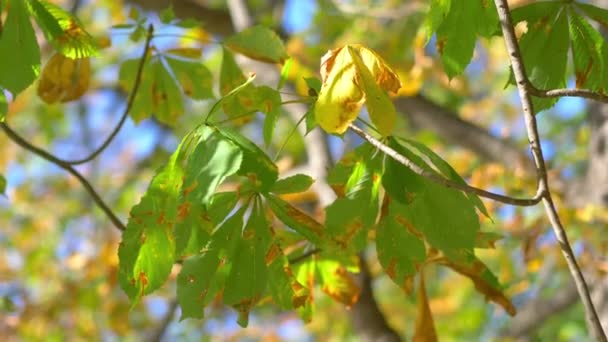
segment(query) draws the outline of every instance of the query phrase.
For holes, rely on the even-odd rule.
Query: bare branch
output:
[[[20,136],[7,125],[6,122],[1,122],[0,126],[10,139],[20,146],[29,151],[56,165],[65,170],[77,178],[96,203],[108,217],[116,227],[119,230],[124,231],[126,227],[103,200],[86,178],[70,165],[66,163],[49,153],[27,142],[24,138]]]
[[[608,103],[608,96],[600,93],[585,89],[559,89],[541,90],[536,88],[532,84],[528,83],[527,87],[530,94],[537,97],[549,98],[562,97],[579,97],[588,99],[600,102]]]
[[[133,105],[136,96],[138,92],[141,81],[141,77],[143,73],[143,69],[150,46],[154,29],[152,24],[149,24],[148,31],[143,52],[139,62],[135,80],[124,111],[117,125],[101,146],[88,155],[87,157],[73,160],[61,159],[63,163],[74,165],[84,164],[96,158],[99,154],[105,150],[118,133],[124,124]]]
[[[471,193],[503,203],[520,206],[533,206],[539,203],[542,198],[542,192],[538,191],[536,195],[532,198],[516,198],[491,192],[465,184],[455,182],[445,178],[433,172],[423,169],[401,154],[351,123],[349,127],[352,131],[387,155],[408,168],[417,174],[440,185],[447,187],[456,189],[467,193]]]
[[[539,182],[538,188],[543,197],[543,202],[547,215],[568,265],[570,271],[584,306],[587,320],[592,335],[596,341],[606,341],[606,337],[590,295],[590,291],[573,252],[567,236],[558,214],[549,189],[547,173],[540,142],[535,115],[528,87],[529,83],[519,48],[510,13],[509,7],[506,0],[494,0],[497,10],[503,35],[507,48],[521,101],[530,145],[534,159]]]
[[[177,299],[172,299],[170,303],[166,314],[160,324],[154,332],[149,341],[154,342],[160,342],[165,334],[168,327],[173,320],[176,311],[178,306],[178,302]]]

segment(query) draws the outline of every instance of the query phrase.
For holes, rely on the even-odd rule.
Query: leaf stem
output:
[[[549,188],[546,166],[544,161],[536,119],[531,97],[534,93],[531,89],[517,40],[507,0],[494,0],[497,10],[503,36],[505,41],[517,87],[520,97],[530,146],[535,163],[538,180],[538,187],[547,215],[569,268],[585,310],[586,319],[592,335],[596,341],[607,341],[606,337],[592,300],[588,286],[577,262],[566,233],[558,214]]]
[[[118,123],[112,132],[100,146],[86,157],[79,159],[70,160],[68,159],[59,159],[64,163],[72,165],[77,165],[86,163],[94,159],[102,152],[106,149],[118,133],[124,124],[133,105],[140,86],[143,69],[150,46],[153,35],[154,28],[152,24],[149,24],[148,30],[144,49],[140,59],[134,83],[128,99],[126,107]]]

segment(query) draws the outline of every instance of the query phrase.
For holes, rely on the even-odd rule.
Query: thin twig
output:
[[[460,190],[467,193],[471,193],[503,203],[519,206],[533,206],[539,203],[542,198],[542,192],[538,191],[536,195],[532,198],[516,198],[495,193],[471,186],[467,184],[458,183],[443,177],[433,172],[423,169],[401,154],[353,124],[349,126],[352,131],[387,155],[411,170],[415,173],[431,181],[443,186]]]
[[[497,10],[503,35],[510,58],[511,63],[522,105],[529,142],[535,162],[539,183],[539,189],[542,195],[546,212],[561,249],[563,253],[585,309],[586,319],[591,330],[591,334],[596,341],[607,341],[606,337],[590,295],[590,291],[580,268],[577,262],[566,233],[558,214],[550,193],[546,168],[542,152],[538,130],[530,92],[528,87],[529,83],[519,48],[508,5],[507,0],[494,0]]]
[[[1,122],[0,127],[10,139],[20,146],[43,158],[50,162],[55,164],[68,172],[78,179],[96,203],[108,217],[116,227],[119,230],[124,231],[126,227],[103,200],[86,178],[70,165],[66,163],[49,153],[27,142],[24,138],[20,136],[5,123],[7,122]]]
[[[95,150],[86,157],[74,160],[60,159],[64,164],[77,165],[86,163],[94,159],[102,152],[106,149],[118,133],[124,124],[133,105],[140,86],[143,69],[150,46],[154,29],[152,24],[149,24],[144,50],[140,58],[138,67],[134,83],[128,99],[126,107],[117,125],[104,142]]]
[[[562,97],[579,97],[597,101],[599,102],[608,103],[608,96],[603,94],[586,89],[571,89],[567,88],[563,89],[556,89],[544,90],[538,89],[528,82],[527,88],[530,94],[537,97],[549,98]]]

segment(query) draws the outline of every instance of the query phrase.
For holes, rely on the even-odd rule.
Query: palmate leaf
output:
[[[226,39],[223,44],[227,47],[234,51],[244,55],[252,59],[270,63],[278,63],[282,64],[288,57],[284,44],[275,32],[264,26],[258,25],[246,29]]]
[[[477,0],[471,1],[447,0],[432,0],[424,27],[427,33],[427,41],[434,32],[437,36],[436,43],[445,71],[450,79],[462,73],[471,60],[475,46],[476,39],[478,35],[489,37],[498,31],[498,18],[494,2]]]
[[[239,240],[238,238],[243,226],[243,218],[246,208],[242,207],[214,231],[208,244],[201,253],[185,260],[178,276],[177,296],[182,312],[182,320],[186,318],[203,318],[204,308],[224,286],[228,272],[219,269],[226,269],[227,265]]]
[[[40,52],[35,33],[30,21],[27,5],[25,1],[17,0],[13,0],[9,2],[8,12],[2,28],[0,36],[0,74],[0,88],[4,88],[12,93],[14,97],[26,88],[38,77],[40,70]]]
[[[219,185],[228,177],[236,173],[240,168],[243,158],[242,152],[238,146],[217,133],[213,133],[206,139],[199,142],[190,156],[185,171],[184,181],[178,204],[178,221],[176,227],[176,251],[178,255],[196,253],[208,239],[213,227],[225,218],[236,203],[237,197],[235,193],[219,194],[214,194]],[[212,197],[216,200],[209,205],[209,211],[205,210]]]
[[[233,96],[228,97],[229,93],[238,87],[243,85],[246,79],[236,62],[233,56],[228,50],[224,49],[223,54],[223,59],[220,74],[220,92],[225,98],[222,104],[222,108],[228,117],[233,118],[231,121],[237,124],[243,124],[252,120],[256,112],[262,112],[266,114],[263,129],[264,144],[269,145],[273,137],[275,126],[280,114],[281,104],[281,97],[278,90],[265,86],[256,86],[249,84],[242,88],[238,93]]]
[[[83,27],[79,20],[71,14],[60,7],[45,0],[29,0],[28,3],[32,13],[38,25],[44,33],[46,38],[53,46],[57,51],[69,58],[77,59],[94,56],[98,55],[98,49],[94,40]]]
[[[200,61],[186,58],[181,59],[170,56],[179,53],[174,50],[169,50],[166,55],[158,54],[151,58],[145,63],[140,82],[140,86],[129,114],[136,123],[154,114],[159,121],[172,126],[184,111],[184,105],[182,93],[195,100],[204,99],[213,97],[211,86],[212,81],[210,72]],[[119,73],[119,82],[124,90],[131,91],[135,80],[139,63],[139,59],[132,59],[122,62]],[[170,71],[166,66],[172,69]]]
[[[390,177],[391,181],[383,181],[383,185],[388,194],[394,199],[399,213],[398,219],[409,224],[416,230],[420,232],[432,246],[443,251],[449,256],[452,251],[460,249],[473,250],[476,235],[480,227],[478,218],[475,211],[476,201],[472,200],[459,191],[436,184],[410,171],[406,174],[406,167],[393,164],[386,158],[384,180]],[[389,145],[398,152],[407,157],[421,168],[435,172],[422,159],[404,146],[400,145],[395,139],[389,139]],[[391,168],[395,168],[396,172],[392,173]]]
[[[564,88],[566,82],[565,78],[569,43],[569,38],[568,20],[566,11],[561,11],[563,2],[552,1],[535,3],[513,10],[512,15],[515,23],[525,20],[528,26],[528,32],[523,35],[519,43],[523,59],[529,79],[533,85],[540,89]],[[535,111],[539,111],[551,107],[558,99],[543,99],[533,98]],[[510,80],[514,84],[513,75]]]
[[[587,21],[573,10],[569,12],[570,24],[569,28],[572,45],[572,52],[574,64],[576,81],[576,88],[598,89],[607,83],[606,64],[603,56],[608,56],[608,48],[605,41],[599,32],[592,27]]]
[[[143,295],[150,293],[161,286],[167,278],[175,261],[175,245],[173,237],[172,227],[177,217],[177,203],[179,192],[182,182],[183,170],[179,163],[181,144],[171,157],[168,164],[161,168],[153,179],[148,189],[142,198],[139,204],[132,208],[126,229],[123,233],[122,240],[118,250],[119,262],[119,282],[134,306]]]
[[[378,195],[381,182],[381,173],[376,158],[372,158],[371,154],[356,163],[346,183],[344,198],[339,198],[326,208],[326,219],[325,224],[332,241],[339,247],[350,252],[358,252],[366,246],[368,231],[375,223],[378,212]]]
[[[425,259],[426,255],[424,243],[413,229],[409,226],[407,222],[399,217],[399,210],[400,206],[395,202],[385,197],[383,205],[383,213],[382,218],[376,230],[376,247],[378,258],[386,273],[396,284],[405,290],[409,290],[413,276],[417,273],[417,268]]]
[[[231,260],[232,264],[226,283],[223,295],[224,304],[235,306],[239,313],[238,323],[245,328],[248,322],[248,316],[251,309],[261,298],[266,292],[268,277],[268,269],[266,263],[266,255],[272,243],[272,239],[269,230],[269,225],[261,208],[254,208],[241,234],[237,239],[236,252]]]
[[[276,183],[278,176],[278,169],[276,165],[259,147],[236,131],[227,128],[223,128],[217,132],[241,148],[243,155],[243,161],[237,174],[247,177],[257,188],[260,192],[266,192]]]

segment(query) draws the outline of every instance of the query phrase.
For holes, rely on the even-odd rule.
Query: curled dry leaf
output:
[[[90,68],[90,62],[89,58],[73,59],[66,57],[63,54],[55,53],[43,69],[38,87],[37,92],[41,99],[46,103],[65,102],[71,101],[80,98],[87,90],[89,86],[91,73]]]
[[[343,134],[351,122],[355,120],[364,102],[368,101],[370,107],[370,98],[375,101],[381,96],[376,89],[397,93],[402,84],[397,75],[386,63],[381,57],[371,50],[361,45],[347,45],[340,48],[331,50],[322,57],[321,65],[322,86],[315,106],[316,120],[323,129],[330,133]],[[377,112],[387,112],[386,118],[376,116],[371,118],[384,136],[388,135],[393,125],[394,108],[383,98],[381,102],[384,106],[378,107],[374,105]],[[370,87],[370,80],[375,82],[374,87]]]

